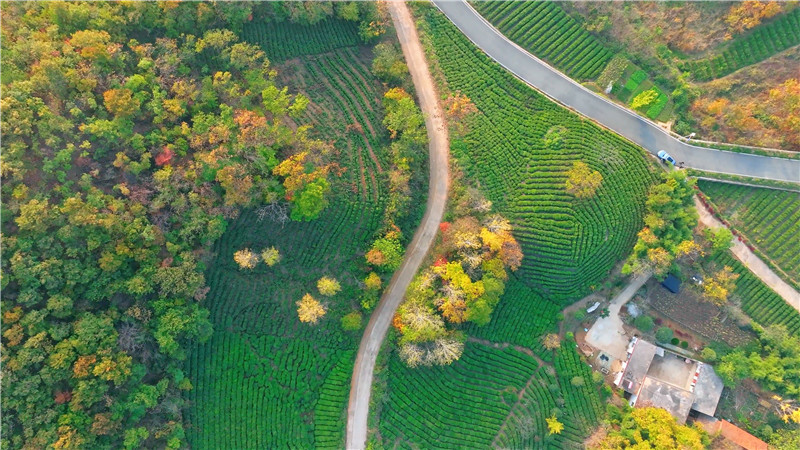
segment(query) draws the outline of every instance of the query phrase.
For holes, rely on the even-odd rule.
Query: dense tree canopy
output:
[[[310,221],[325,208],[330,166],[325,164],[326,145],[308,138],[308,127],[290,127],[288,118],[299,115],[310,101],[276,84],[276,73],[260,48],[240,41],[235,33],[252,17],[310,23],[333,13],[359,20],[370,7],[348,3],[334,5],[313,3],[269,4],[161,2],[3,3],[2,142],[2,256],[4,271],[2,279],[2,448],[78,447],[83,448],[124,447],[173,448],[184,446],[181,392],[193,388],[181,369],[188,340],[206,340],[211,330],[203,300],[208,291],[203,274],[207,246],[218,238],[241,208],[289,201],[293,218]],[[270,266],[281,258],[275,248],[236,256],[245,267],[261,259]],[[284,160],[297,161],[299,154],[308,159],[285,173],[274,171]]]
[[[624,273],[651,271],[658,275],[663,275],[668,271],[675,257],[681,255],[688,246],[687,241],[693,241],[692,231],[697,224],[698,215],[693,203],[693,187],[696,181],[688,178],[683,171],[673,171],[663,175],[663,182],[652,187],[648,195],[644,220],[645,225],[638,235],[638,240],[634,247],[633,251],[623,269]]]
[[[661,449],[690,449],[703,450],[709,443],[708,436],[698,425],[693,427],[678,424],[673,416],[666,410],[655,407],[648,407],[632,409],[625,404],[623,410],[609,404],[608,409],[609,425],[606,436],[598,443],[589,446],[594,449],[618,449],[637,448],[648,449],[652,448]]]

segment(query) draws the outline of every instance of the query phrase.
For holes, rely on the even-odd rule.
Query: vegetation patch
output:
[[[565,110],[538,94],[493,63],[475,48],[442,16],[431,14],[427,21],[436,55],[450,90],[459,91],[472,100],[479,113],[468,118],[469,130],[461,141],[454,141],[452,154],[458,158],[468,176],[478,181],[498,212],[510,219],[525,256],[517,275],[539,293],[556,302],[565,302],[584,294],[608,275],[614,263],[627,253],[640,226],[644,210],[642,199],[655,177],[644,158],[642,150]],[[603,177],[601,184],[592,198],[580,199],[566,192],[568,173],[576,161],[582,161]]]

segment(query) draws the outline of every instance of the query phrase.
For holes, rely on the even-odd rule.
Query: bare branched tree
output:
[[[283,226],[289,221],[288,208],[287,204],[284,202],[273,202],[261,207],[256,210],[256,214],[259,222],[260,222],[266,219],[278,223]]]

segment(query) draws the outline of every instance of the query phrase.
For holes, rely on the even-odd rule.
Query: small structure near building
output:
[[[615,383],[630,395],[629,402],[631,406],[646,407],[658,407],[666,410],[673,415],[678,423],[685,423],[692,409],[701,415],[714,416],[723,388],[723,382],[710,365],[673,353],[646,341],[634,337],[627,348],[627,360],[623,364],[622,370],[617,375]]]
[[[768,450],[768,444],[760,439],[731,423],[725,420],[718,419],[711,417],[705,417],[701,416],[697,420],[709,434],[713,435],[718,433],[724,438],[727,443],[734,444],[733,448],[740,448],[748,450]]]
[[[595,302],[592,306],[588,308],[586,312],[589,313],[591,313],[598,309],[599,305],[600,307],[600,302]]]
[[[666,278],[661,284],[672,293],[678,293],[680,288],[681,282],[678,278],[671,274],[669,274]]]

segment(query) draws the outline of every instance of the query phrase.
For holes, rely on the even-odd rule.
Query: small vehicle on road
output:
[[[658,157],[663,161],[669,162],[670,163],[674,166],[676,165],[676,161],[665,151],[664,150],[660,150],[657,154]]]

